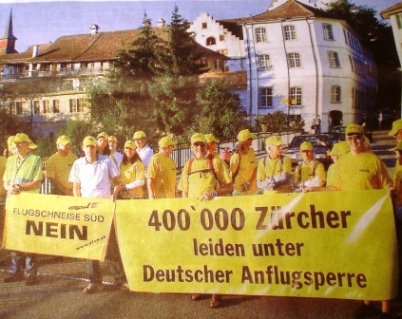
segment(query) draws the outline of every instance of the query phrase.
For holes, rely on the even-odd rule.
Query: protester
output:
[[[106,132],[102,132],[97,135],[97,153],[101,155],[105,155],[109,156],[111,153],[111,152],[108,145],[108,135]]]
[[[345,130],[345,138],[350,147],[350,151],[341,156],[337,162],[335,172],[333,183],[327,187],[320,189],[323,190],[352,191],[360,190],[390,189],[393,183],[388,174],[387,168],[379,157],[373,153],[365,151],[365,136],[362,128],[359,124],[352,123],[347,126]],[[365,300],[355,314],[356,318],[370,317],[376,315],[376,309],[371,301]],[[382,301],[382,313],[383,317],[390,317],[390,300]],[[312,188],[304,188],[305,192],[316,190]]]
[[[17,153],[7,159],[5,172],[3,177],[4,187],[7,191],[7,196],[17,195],[22,192],[35,193],[39,193],[42,180],[42,162],[39,156],[30,153],[29,146],[32,142],[28,135],[21,133],[15,135],[14,141]],[[24,280],[24,273],[23,269],[25,264],[26,285],[33,285],[37,283],[37,276],[39,264],[38,258],[35,254],[18,252],[11,252],[12,260],[11,268],[12,275],[3,279],[5,283]]]
[[[51,193],[57,195],[64,195],[73,196],[73,184],[68,181],[69,176],[73,163],[77,160],[77,156],[71,153],[71,141],[69,137],[65,135],[63,135],[57,138],[56,144],[57,148],[57,152],[50,156],[47,162],[47,176],[51,182],[52,186]]]
[[[117,138],[114,136],[108,136],[108,144],[111,154],[110,152],[110,156],[118,168],[120,167],[120,163],[122,162],[123,158],[123,154],[118,151],[117,150]]]
[[[145,169],[143,164],[139,156],[136,151],[135,143],[131,140],[125,142],[123,159],[120,165],[120,183],[116,186],[119,193],[117,198],[124,199],[140,199],[144,198],[143,186],[145,183]]]
[[[84,157],[77,159],[74,163],[69,176],[69,181],[73,183],[73,193],[75,197],[100,198],[111,199],[116,200],[118,191],[117,187],[120,183],[118,169],[109,156],[99,155],[96,153],[97,141],[93,136],[86,136],[83,141],[82,149],[85,155]],[[102,278],[99,261],[88,261],[87,266],[87,273],[91,283],[82,291],[85,293],[92,293],[97,291],[100,287],[102,282]],[[110,262],[111,272],[117,285],[124,289],[128,289],[125,274],[118,249]],[[113,194],[111,193],[112,181],[115,186]],[[117,241],[112,235],[116,236],[112,230],[111,240]]]
[[[14,141],[15,137],[14,135],[10,136],[9,136],[7,140],[7,149],[5,149],[3,155],[7,158],[15,154],[16,154],[16,149]]]
[[[168,136],[160,138],[158,145],[159,145],[159,152],[151,157],[148,168],[148,173],[147,184],[149,197],[150,199],[159,198],[176,198],[176,179],[177,181],[176,164],[170,157],[177,142],[173,140]]]
[[[134,141],[137,147],[137,152],[139,155],[145,167],[146,171],[147,171],[149,162],[154,153],[150,146],[147,144],[146,133],[142,131],[138,131],[134,133],[133,138]]]
[[[333,162],[329,167],[327,171],[327,177],[326,186],[329,186],[333,184],[335,173],[336,164],[338,160],[341,156],[349,151],[350,151],[350,147],[346,141],[342,141],[334,144],[332,148],[328,153],[328,154],[331,158]]]
[[[324,166],[320,161],[314,159],[314,149],[312,144],[308,141],[304,141],[300,146],[300,150],[303,159],[302,163],[298,165],[295,169],[294,178],[295,186],[296,188],[303,187],[323,187],[326,183],[326,174]]]
[[[230,162],[230,167],[229,167],[231,176],[234,186],[234,190],[233,195],[250,195],[257,194],[257,184],[256,180],[257,170],[257,162],[254,150],[251,146],[253,139],[257,139],[257,136],[253,134],[247,129],[239,132],[237,137],[238,143],[236,151],[231,157]]]
[[[1,184],[0,187],[0,241],[2,240],[4,227],[5,215],[5,206],[7,191],[4,187],[4,184]],[[4,174],[6,166],[6,161],[7,161],[6,157],[2,156],[0,156],[0,176],[4,176]]]
[[[233,190],[233,186],[229,177],[229,174],[224,171],[228,169],[222,160],[218,160],[212,156],[207,156],[206,146],[207,142],[204,135],[200,133],[196,133],[191,136],[191,148],[194,156],[184,165],[178,189],[182,191],[183,197],[196,198],[200,200],[210,200],[217,196],[223,196],[230,195]],[[210,301],[210,308],[218,308],[221,304],[221,297],[215,293]],[[200,300],[202,295],[195,294],[191,296],[193,300]]]
[[[263,191],[275,190],[279,192],[291,192],[292,166],[291,159],[287,156],[282,155],[282,141],[279,137],[274,135],[275,136],[268,137],[265,142],[267,155],[265,159],[261,159],[258,164],[257,179],[258,188],[265,190]]]

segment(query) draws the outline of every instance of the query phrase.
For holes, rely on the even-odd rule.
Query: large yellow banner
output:
[[[205,202],[194,199],[182,199],[117,201],[116,220],[120,249],[130,289],[134,291],[161,292],[240,294],[337,298],[378,300],[387,300],[396,296],[397,286],[397,248],[392,203],[386,191],[363,191],[359,192],[322,192],[302,194],[281,194],[250,196],[224,197]]]
[[[7,199],[5,227],[2,247],[7,249],[41,254],[100,260],[104,259],[114,212],[114,204],[112,200],[63,196],[20,193],[22,194],[12,196]]]

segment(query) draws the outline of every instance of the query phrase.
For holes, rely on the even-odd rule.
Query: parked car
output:
[[[345,139],[345,132],[346,126],[344,126],[338,125],[340,126],[335,126],[333,127],[331,132],[329,133],[332,145],[337,142],[346,140]],[[364,135],[369,139],[370,143],[373,143],[373,136],[371,131],[365,130]]]
[[[302,156],[300,152],[300,145],[305,141],[311,142],[314,148],[315,159],[320,160],[324,165],[326,170],[330,164],[330,158],[326,153],[332,148],[332,143],[330,139],[330,135],[325,133],[319,134],[306,134],[296,135],[292,140],[287,148],[283,150],[283,154],[289,156],[293,164],[295,165],[302,161]]]

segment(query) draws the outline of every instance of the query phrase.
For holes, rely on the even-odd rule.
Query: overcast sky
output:
[[[155,1],[151,0],[131,1],[50,1],[34,2],[30,0],[0,0],[0,36],[3,35],[11,9],[13,13],[13,26],[14,34],[18,39],[16,43],[16,49],[21,52],[26,50],[29,45],[53,42],[60,36],[87,33],[92,24],[98,24],[101,32],[138,28],[141,24],[145,12],[155,25],[158,19],[162,18],[169,22],[175,4],[177,4],[180,14],[189,21],[193,20],[202,12],[206,12],[217,19],[245,17],[263,12],[269,7],[271,0],[174,0]],[[401,1],[399,0],[350,0],[355,4],[368,6],[379,12]]]

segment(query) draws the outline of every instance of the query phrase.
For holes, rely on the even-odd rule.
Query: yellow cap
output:
[[[32,142],[30,142],[28,147],[30,148],[28,149],[35,149],[39,146],[38,145]]]
[[[209,143],[213,143],[211,142],[219,143],[219,140],[211,133],[207,134],[205,134],[205,138],[208,144]]]
[[[111,141],[112,140],[117,142],[117,138],[114,136],[109,136],[108,139],[108,141]]]
[[[265,144],[268,146],[278,146],[283,144],[282,140],[279,137],[274,135],[275,136],[271,136],[266,139]]]
[[[131,140],[129,140],[125,142],[124,147],[125,148],[137,149],[136,148],[135,143]]]
[[[13,135],[9,137],[8,136],[7,142],[8,148],[10,151],[13,147],[14,149],[14,142],[15,136]]]
[[[390,136],[395,136],[398,132],[398,131],[402,129],[402,119],[399,119],[397,120],[392,123],[392,128],[390,132],[387,134]]]
[[[141,131],[138,131],[134,133],[133,138],[135,140],[137,139],[146,138],[146,136],[145,132]]]
[[[71,141],[68,136],[64,135],[61,136],[57,139],[56,144],[59,144],[66,145],[71,143]]]
[[[354,134],[362,134],[363,132],[363,128],[359,125],[355,123],[352,123],[348,125],[345,130],[345,135]]]
[[[402,141],[398,142],[396,146],[393,148],[389,149],[390,151],[394,151],[398,150],[402,151]]]
[[[331,151],[328,152],[328,155],[333,156],[340,156],[350,151],[350,149],[349,145],[346,141],[342,141],[334,144]]]
[[[25,142],[30,143],[32,142],[30,138],[29,138],[27,134],[23,133],[18,133],[15,135],[14,142],[14,143],[18,143]]]
[[[257,137],[256,135],[251,133],[248,129],[247,129],[240,131],[237,136],[238,141],[241,142],[245,141],[249,139],[256,139]]]
[[[160,139],[158,144],[160,148],[166,147],[171,145],[173,146],[177,144],[177,142],[172,139],[170,138],[172,137],[166,136]]]
[[[108,134],[106,132],[102,132],[97,135],[97,139],[102,138],[102,137],[106,139],[108,139]]]
[[[300,150],[301,152],[306,151],[312,151],[314,149],[312,143],[308,141],[304,141],[300,146]]]
[[[83,142],[83,146],[96,146],[97,144],[97,140],[92,136],[88,136],[84,138]]]
[[[206,144],[206,140],[204,135],[201,133],[194,133],[191,137],[191,144],[193,144],[197,142],[201,142],[205,144]]]

